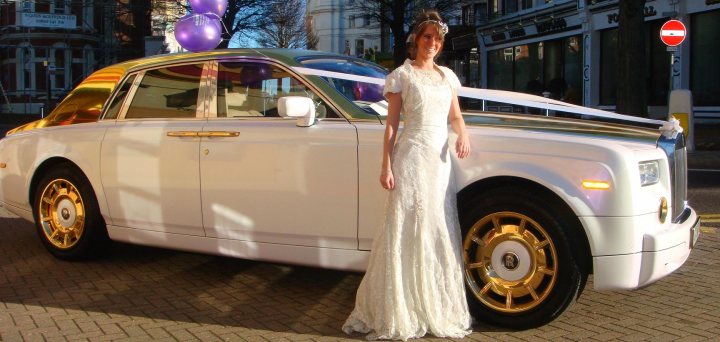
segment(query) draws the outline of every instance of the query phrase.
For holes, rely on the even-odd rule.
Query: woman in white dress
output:
[[[456,95],[460,82],[450,69],[434,64],[435,57],[441,52],[447,28],[436,11],[428,11],[419,15],[414,26],[415,48],[416,58],[407,62],[387,76],[383,92],[389,103],[384,140],[383,159],[380,183],[389,192],[384,225],[374,240],[367,270],[358,290],[355,307],[342,329],[349,334],[355,331],[367,334],[367,339],[395,339],[404,340],[421,337],[428,333],[441,337],[461,338],[470,333],[471,317],[468,310],[463,279],[460,229],[457,215],[455,182],[451,169],[450,153],[456,153],[459,158],[464,158],[470,154],[470,145]],[[457,136],[454,152],[450,152],[448,138],[448,120]],[[401,112],[404,120],[403,129],[396,141]]]

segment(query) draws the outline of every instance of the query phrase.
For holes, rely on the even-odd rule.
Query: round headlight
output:
[[[668,205],[666,197],[662,197],[660,201],[659,211],[658,212],[658,216],[660,223],[664,223],[667,217],[668,213]]]

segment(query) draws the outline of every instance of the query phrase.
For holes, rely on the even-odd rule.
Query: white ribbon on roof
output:
[[[620,114],[602,110],[585,107],[567,103],[539,96],[515,92],[508,91],[462,87],[458,92],[458,96],[488,101],[505,103],[509,104],[578,114],[583,115],[634,122],[659,125],[661,130],[683,131],[678,125],[671,124],[667,121],[650,119]],[[384,79],[308,68],[300,67],[292,68],[297,72],[304,75],[310,75],[362,82],[380,85],[384,85],[385,81]]]

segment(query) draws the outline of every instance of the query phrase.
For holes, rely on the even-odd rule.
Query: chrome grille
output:
[[[672,210],[671,212],[672,222],[676,223],[682,221],[684,212],[686,208],[687,194],[687,152],[683,134],[679,134],[674,138],[668,138],[662,135],[658,141],[658,147],[662,149],[668,157],[668,161],[670,173],[671,195]]]

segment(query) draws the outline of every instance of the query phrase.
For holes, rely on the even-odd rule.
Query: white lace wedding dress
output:
[[[447,122],[453,88],[458,88],[460,84],[455,74],[448,68],[440,67],[442,73],[418,70],[407,61],[387,77],[384,92],[401,93],[403,101],[402,110],[404,124],[393,151],[392,166],[396,187],[389,194],[384,225],[373,242],[368,269],[358,289],[355,308],[343,326],[343,330],[349,334],[354,331],[367,333],[367,339],[406,339],[421,337],[428,333],[441,337],[461,338],[470,333],[471,318],[468,311],[463,281],[461,243],[456,204],[456,191],[451,169]]]

